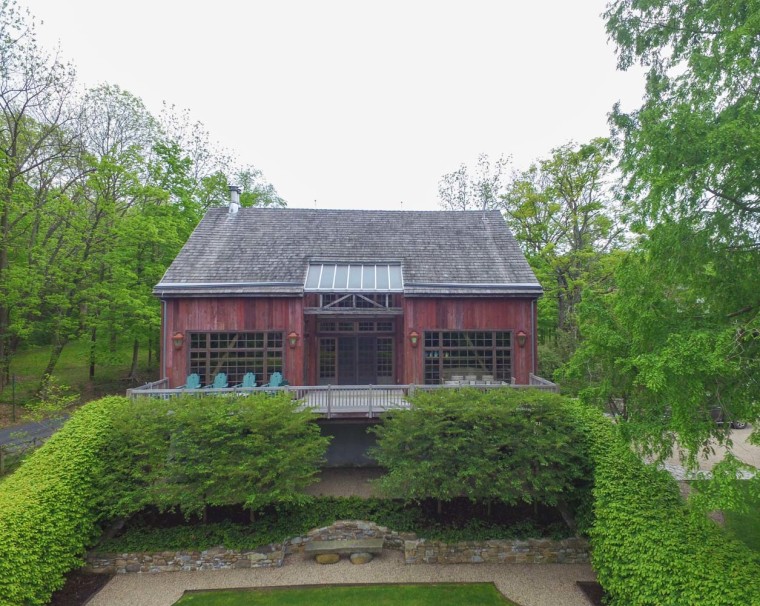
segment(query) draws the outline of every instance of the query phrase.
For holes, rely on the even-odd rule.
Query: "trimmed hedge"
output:
[[[680,498],[676,481],[667,473],[642,463],[619,434],[617,428],[597,411],[577,405],[572,410],[587,438],[595,468],[594,505],[595,518],[590,534],[592,546],[592,563],[601,584],[612,598],[611,606],[677,606],[698,604],[704,606],[760,605],[760,558],[745,546],[731,537],[705,516],[690,511]]]
[[[113,430],[110,436],[106,470],[101,479],[102,510],[112,517],[127,517],[151,505],[162,511],[181,511],[187,518],[202,517],[207,507],[242,504],[252,512],[273,504],[304,502],[303,488],[315,481],[330,439],[322,436],[312,413],[284,393],[279,395],[258,394],[197,397],[192,395],[164,400],[141,398],[113,408]]]
[[[458,497],[466,497],[474,502],[535,503],[560,506],[569,520],[586,499],[589,490],[582,490],[590,473],[589,458],[578,430],[564,409],[566,400],[559,395],[535,390],[495,390],[483,392],[474,389],[415,392],[411,408],[391,411],[383,417],[383,422],[369,430],[377,435],[377,445],[372,452],[374,458],[388,473],[377,482],[385,494],[411,501],[432,497],[446,503]]]
[[[102,472],[103,454],[110,435],[110,406],[124,399],[113,397],[95,401],[79,409],[55,435],[25,460],[21,467],[4,481],[0,495],[0,605],[9,606],[42,605],[47,603],[52,593],[63,586],[66,574],[83,563],[82,556],[97,534],[98,509],[94,506],[94,481]]]

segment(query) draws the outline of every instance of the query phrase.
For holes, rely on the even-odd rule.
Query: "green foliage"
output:
[[[564,400],[559,396],[532,390],[505,390],[482,391],[470,390],[419,392],[414,396],[411,409],[390,412],[374,430],[378,443],[373,455],[388,472],[377,482],[386,493],[409,500],[432,497],[445,502],[463,496],[473,501],[499,500],[510,504],[535,502],[555,505],[565,501],[588,474],[588,463],[582,441],[564,412]]]
[[[439,181],[439,205],[447,210],[469,210],[492,209],[498,207],[498,199],[503,189],[502,180],[503,173],[509,162],[509,158],[499,157],[492,164],[488,154],[481,153],[478,158],[475,174],[470,174],[467,165],[461,164],[457,170],[443,175]]]
[[[724,509],[726,527],[734,536],[760,555],[760,517],[758,513],[760,509],[760,492],[757,487],[760,483],[760,478],[752,482],[734,479],[735,489],[741,492],[739,500],[743,506]]]
[[[319,429],[308,410],[303,410],[285,394],[274,396],[265,395],[237,396],[225,397],[199,397],[191,395],[171,400],[136,399],[115,410],[107,470],[101,479],[101,493],[105,508],[112,516],[126,516],[147,506],[154,506],[163,511],[178,508],[187,516],[200,515],[207,505],[243,504],[254,511],[272,503],[301,502],[304,498],[301,489],[313,481],[329,440],[319,435]]]
[[[34,20],[12,0],[0,0],[0,202],[0,395],[8,383],[13,356],[26,345],[53,344],[43,377],[52,376],[61,354],[69,342],[88,337],[91,343],[88,365],[94,377],[97,366],[111,357],[120,339],[129,341],[134,351],[129,376],[135,380],[140,346],[157,341],[161,306],[151,291],[209,206],[226,202],[228,179],[241,179],[245,205],[285,205],[273,187],[264,180],[261,172],[250,166],[240,167],[233,157],[214,146],[201,123],[190,123],[187,113],[178,117],[169,112],[156,119],[138,98],[115,85],[102,85],[77,96],[74,68],[47,54],[37,43]]]
[[[728,0],[701,2],[693,0],[615,0],[605,14],[608,34],[617,44],[619,68],[626,69],[636,61],[647,68],[647,86],[644,103],[640,109],[627,115],[616,109],[613,122],[624,141],[623,168],[631,178],[630,193],[640,195],[643,211],[649,216],[673,213],[689,214],[709,209],[717,216],[756,214],[760,211],[760,182],[757,177],[760,154],[760,107],[758,67],[758,51],[760,47],[760,4],[755,0]]]
[[[600,583],[612,597],[611,606],[636,606],[698,604],[705,606],[735,604],[760,605],[760,559],[742,544],[730,537],[700,511],[697,515],[681,501],[676,483],[668,473],[642,463],[613,425],[597,411],[579,404],[569,410],[588,441],[594,465],[594,522],[590,534],[592,545],[592,562]]]
[[[110,414],[112,408],[125,402],[124,398],[108,398],[83,406],[49,441],[25,460],[20,468],[3,482],[0,494],[0,603],[10,606],[46,605],[51,593],[61,587],[66,573],[82,563],[81,557],[98,533],[95,478],[101,475],[111,427]]]
[[[116,553],[146,551],[205,549],[220,545],[234,549],[254,549],[263,545],[282,542],[286,539],[302,535],[314,528],[328,526],[339,520],[361,520],[370,521],[400,532],[413,532],[425,538],[450,542],[474,540],[538,538],[548,536],[559,539],[568,537],[572,533],[565,527],[551,526],[543,530],[529,520],[507,525],[474,518],[461,525],[451,525],[426,517],[420,508],[397,500],[353,497],[320,497],[301,504],[279,504],[262,510],[250,524],[221,523],[205,524],[188,524],[180,526],[157,528],[137,517],[121,535],[104,541],[96,547],[98,551]]]
[[[65,398],[78,394],[81,399],[87,401],[109,394],[122,394],[130,386],[130,382],[125,380],[125,369],[129,367],[132,354],[132,344],[121,340],[117,341],[113,351],[99,359],[98,372],[93,380],[88,377],[88,362],[91,344],[87,338],[70,343],[62,353],[49,383],[54,390],[59,389],[59,395]],[[15,377],[15,401],[23,407],[18,409],[19,420],[26,420],[27,405],[33,410],[39,398],[38,390],[42,376],[50,356],[51,346],[28,346],[19,349],[15,355],[11,367],[11,372]],[[152,351],[153,358],[148,366],[148,347],[142,347],[140,351],[138,370],[145,377],[156,370],[152,367],[156,362],[156,351]],[[0,404],[11,404],[12,392],[10,385],[0,396]]]
[[[760,107],[758,57],[760,50],[760,4],[755,0],[696,1],[690,0],[615,0],[605,13],[608,33],[618,46],[619,66],[624,70],[637,61],[647,69],[647,87],[642,107],[628,114],[616,108],[611,120],[621,149],[621,168],[626,179],[625,200],[636,231],[642,235],[635,250],[616,271],[616,288],[597,298],[582,314],[581,329],[586,341],[566,376],[588,376],[594,383],[586,395],[600,401],[622,398],[628,414],[627,432],[633,439],[660,455],[666,455],[676,435],[693,457],[713,436],[724,442],[726,432],[710,420],[710,408],[721,408],[726,418],[752,422],[760,417],[760,300],[760,239]]]
[[[43,389],[38,394],[38,398],[26,404],[26,409],[30,414],[30,418],[35,419],[49,418],[61,415],[65,409],[80,401],[80,395],[72,392],[71,387],[52,376],[47,376],[42,378]]]
[[[588,384],[581,392],[582,397],[601,406],[619,398],[625,405],[627,435],[646,452],[667,457],[677,434],[680,445],[689,451],[692,463],[712,437],[725,443],[729,426],[715,424],[711,411],[719,407],[726,418],[751,422],[760,416],[760,342],[756,312],[743,313],[737,306],[756,299],[760,284],[754,252],[737,250],[727,255],[726,246],[697,225],[667,221],[656,227],[618,267],[614,278],[618,288],[605,293],[589,293],[580,307],[580,325],[584,340],[561,377]]]
[[[511,229],[544,289],[544,296],[538,302],[538,334],[546,356],[542,371],[548,376],[571,355],[578,341],[576,310],[584,289],[599,291],[608,288],[610,269],[618,259],[615,250],[624,244],[622,216],[612,186],[613,149],[608,139],[598,138],[581,145],[570,143],[552,150],[550,156],[537,161],[526,170],[513,175],[499,204]]]

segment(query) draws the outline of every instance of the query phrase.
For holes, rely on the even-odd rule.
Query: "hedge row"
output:
[[[573,410],[580,428],[586,433],[595,468],[594,505],[595,520],[590,535],[592,546],[592,563],[601,584],[612,598],[611,606],[668,606],[697,604],[701,606],[760,605],[760,558],[747,547],[730,537],[705,515],[694,515],[680,498],[676,481],[667,473],[642,463],[618,433],[616,428],[598,412],[577,406]]]
[[[113,430],[109,437],[108,465],[101,479],[102,510],[111,517],[127,517],[146,507],[154,507],[161,511],[179,510],[187,517],[201,517],[208,506],[243,505],[253,512],[271,504],[296,503],[304,501],[303,488],[314,482],[330,439],[322,436],[310,410],[304,410],[286,394],[237,396],[231,395],[224,397],[203,397],[187,396],[165,400],[140,398],[125,405],[113,407]]]
[[[115,402],[124,399],[113,397],[93,402],[83,407],[45,444],[25,460],[21,467],[3,482],[0,498],[0,604],[11,606],[46,604],[53,592],[63,586],[66,573],[82,564],[82,556],[97,534],[97,509],[92,506],[94,499],[94,479],[101,475],[103,456],[110,433],[110,409]]]

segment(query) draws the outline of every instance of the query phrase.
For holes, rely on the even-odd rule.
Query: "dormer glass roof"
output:
[[[396,263],[311,263],[308,268],[304,290],[308,292],[399,292],[403,291],[403,285],[401,265]]]

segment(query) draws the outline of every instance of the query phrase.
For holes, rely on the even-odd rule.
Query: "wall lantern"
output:
[[[527,335],[524,331],[520,330],[522,331],[517,332],[517,342],[520,348],[522,348],[526,345]]]
[[[184,340],[185,335],[181,332],[175,332],[172,337],[172,341],[175,349],[179,350],[183,348]]]
[[[299,338],[299,334],[294,331],[292,331],[288,334],[287,338],[288,342],[290,348],[293,349],[297,346]]]
[[[415,348],[419,345],[418,344],[420,336],[418,332],[413,330],[409,334],[409,338],[411,346]]]

